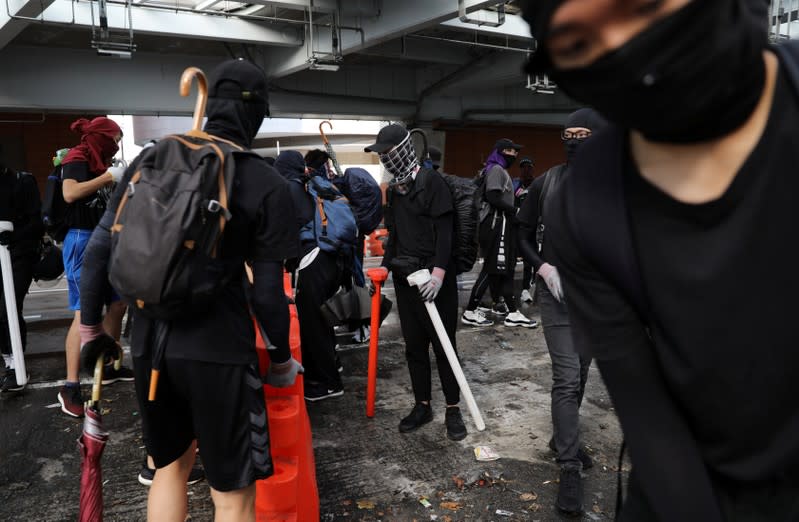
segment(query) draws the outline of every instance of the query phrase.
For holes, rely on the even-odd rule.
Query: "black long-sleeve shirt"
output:
[[[422,168],[418,173],[411,189],[405,196],[395,192],[390,195],[390,207],[387,211],[387,222],[389,226],[389,234],[383,265],[390,268],[392,259],[399,256],[406,256],[420,259],[427,268],[439,267],[446,270],[450,269],[454,226],[452,197],[446,182],[439,173],[430,169]]]
[[[41,204],[39,191],[35,178],[30,174],[22,172],[18,173],[10,170],[0,175],[0,221],[11,221],[14,227],[11,249],[37,249],[44,232],[44,227],[41,217]]]
[[[542,245],[542,249],[539,253],[536,233],[539,217],[544,217],[543,221],[546,229],[546,210],[540,206],[543,198],[558,205],[555,193],[568,173],[566,165],[561,165],[552,168],[534,180],[528,189],[528,193],[517,215],[520,226],[519,245],[521,254],[526,262],[533,266],[536,273],[547,260],[547,249],[546,242]],[[547,180],[551,176],[555,176],[547,186]],[[542,196],[546,185],[547,193]],[[544,207],[551,206],[548,202]]]

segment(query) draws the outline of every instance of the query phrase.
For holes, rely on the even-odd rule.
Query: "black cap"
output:
[[[499,151],[507,149],[512,149],[519,150],[524,146],[515,143],[511,140],[507,138],[503,138],[498,140],[495,144],[494,148]]]
[[[442,157],[442,153],[440,149],[434,146],[430,146],[428,149],[428,153],[432,162],[434,166],[440,166],[441,159]]]
[[[253,63],[242,59],[234,59],[223,62],[212,71],[208,80],[208,98],[219,98],[235,100],[246,102],[256,102],[267,103],[268,97],[266,77],[262,69]]]
[[[408,131],[402,125],[396,124],[391,124],[381,129],[376,138],[376,142],[363,150],[366,152],[374,152],[380,154],[382,154],[395,147],[404,141],[408,135]]]
[[[531,158],[527,157],[525,157],[520,160],[519,165],[520,166],[527,164],[533,165],[534,164]]]

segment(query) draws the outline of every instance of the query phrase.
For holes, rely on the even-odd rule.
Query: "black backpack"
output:
[[[46,182],[41,211],[43,221],[47,235],[55,241],[59,242],[63,241],[66,235],[68,228],[65,221],[67,204],[63,198],[62,185],[62,171],[63,167],[60,165],[55,167],[48,177]]]
[[[235,155],[244,154],[260,157],[225,140],[197,131],[184,135],[168,136],[143,152],[118,207],[112,231],[112,243],[108,278],[117,292],[128,302],[152,317],[160,319],[169,319],[190,314],[210,304],[229,281],[232,273],[219,258],[219,248],[226,224],[231,218],[229,207],[235,168]]]
[[[478,242],[478,207],[475,203],[475,199],[479,196],[479,189],[473,180],[452,175],[441,173],[450,191],[454,210],[454,231],[452,243],[452,255],[457,274],[469,272],[475,264],[478,254],[479,247]]]

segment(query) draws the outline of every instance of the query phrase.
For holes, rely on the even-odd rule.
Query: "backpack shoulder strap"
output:
[[[794,92],[799,96],[799,40],[791,40],[772,47],[778,56],[780,63],[788,73],[788,77]]]
[[[623,165],[625,132],[615,125],[611,125],[586,142],[565,182],[567,186],[565,190],[569,225],[582,252],[627,298],[645,322],[649,316],[649,309],[640,269],[635,253],[625,193]]]
[[[546,177],[541,191],[539,195],[538,210],[538,218],[541,219],[543,215],[544,202],[545,202],[551,186],[554,181],[555,177],[562,175],[562,174],[565,169],[565,164],[561,164],[550,169],[544,174]]]

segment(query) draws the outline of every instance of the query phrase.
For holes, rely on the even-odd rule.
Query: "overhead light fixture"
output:
[[[340,64],[335,61],[324,61],[316,59],[311,59],[309,69],[312,70],[324,71],[335,72],[340,69]]]
[[[530,90],[535,93],[553,95],[556,84],[550,81],[547,75],[543,75],[542,79],[537,74],[534,78],[527,74],[527,84],[525,88]]]
[[[97,54],[101,56],[110,56],[125,59],[132,59],[132,50],[122,50],[105,48],[101,48],[97,47]]]

